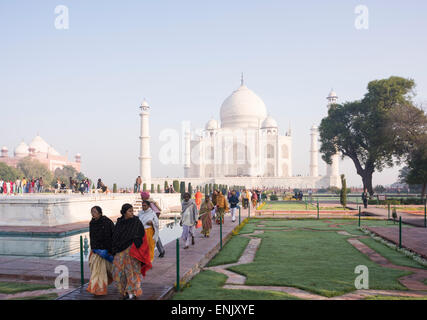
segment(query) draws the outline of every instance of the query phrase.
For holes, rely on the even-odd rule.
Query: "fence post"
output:
[[[81,278],[81,286],[85,285],[84,284],[84,268],[83,251],[83,238],[81,234],[80,236],[80,260]]]
[[[401,215],[399,218],[399,248],[403,247],[402,246],[402,224]]]
[[[179,248],[179,238],[177,238],[176,241],[176,274],[177,292],[181,291],[180,290],[180,271],[179,269],[180,265]]]
[[[361,207],[360,206],[358,207],[359,211],[359,218],[358,225],[360,228],[361,222]]]
[[[427,196],[424,202],[424,227],[427,228]]]
[[[317,219],[319,219],[319,202],[317,198]]]
[[[222,249],[222,216],[220,213],[220,249]]]

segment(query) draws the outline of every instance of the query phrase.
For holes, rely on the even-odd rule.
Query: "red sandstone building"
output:
[[[62,156],[52,147],[38,135],[37,135],[28,146],[23,140],[15,149],[14,152],[14,157],[9,157],[8,148],[4,146],[1,150],[0,161],[10,166],[17,167],[18,162],[22,160],[23,158],[28,157],[35,159],[44,164],[53,172],[58,168],[62,169],[65,165],[74,167],[79,173],[81,166],[81,154],[76,154],[74,162],[69,161],[67,157]]]

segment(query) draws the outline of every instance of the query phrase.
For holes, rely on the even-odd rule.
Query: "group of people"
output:
[[[44,182],[42,177],[27,179],[25,176],[21,179],[17,178],[15,181],[7,180],[3,180],[0,176],[0,194],[10,195],[14,194],[33,193],[39,193],[43,192],[44,188]]]
[[[107,217],[103,215],[102,210],[99,206],[95,206],[91,209],[92,219],[89,225],[89,232],[91,247],[91,252],[89,258],[89,264],[91,275],[87,291],[95,295],[106,295],[108,285],[115,281],[121,295],[120,299],[132,300],[142,295],[142,280],[148,270],[152,268],[156,245],[162,258],[165,254],[165,250],[162,245],[159,235],[159,216],[161,212],[160,206],[151,198],[148,192],[141,192],[142,210],[135,215],[133,205],[126,203],[121,207],[121,215],[115,224]]]
[[[135,299],[142,294],[142,280],[147,271],[151,269],[157,247],[160,258],[164,257],[165,251],[159,235],[159,217],[161,213],[161,209],[157,202],[151,198],[149,192],[141,192],[142,210],[135,215],[133,206],[129,204],[124,204],[121,209],[121,215],[115,224],[107,217],[103,215],[102,210],[99,206],[94,206],[91,210],[92,219],[89,225],[89,234],[91,246],[91,252],[89,258],[89,264],[91,275],[87,291],[95,295],[106,295],[108,286],[114,281],[116,282],[120,293],[120,299]],[[236,219],[236,214],[240,201],[240,193],[233,189],[227,196],[225,191],[214,190],[211,195],[206,195],[203,201],[203,194],[198,190],[193,200],[189,193],[185,193],[183,197],[180,223],[182,227],[182,238],[185,250],[195,243],[195,230],[200,222],[202,227],[201,234],[205,237],[209,237],[214,221],[218,224],[224,223],[224,215],[230,211],[233,223]]]
[[[246,203],[248,207],[250,198],[254,209],[260,198],[257,191],[243,190],[240,192],[236,190],[232,190],[227,193],[226,189],[222,191],[214,190],[211,195],[206,195],[203,202],[203,194],[197,190],[194,201],[189,193],[185,193],[183,197],[181,217],[181,225],[183,226],[183,230],[181,238],[184,242],[184,249],[189,249],[190,243],[194,246],[195,242],[194,237],[196,228],[199,220],[200,220],[202,229],[201,234],[205,237],[209,237],[214,222],[218,224],[224,223],[224,217],[227,212],[231,213],[232,222],[236,221],[237,212],[240,203]]]

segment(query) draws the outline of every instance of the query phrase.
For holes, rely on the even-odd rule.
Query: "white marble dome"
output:
[[[269,116],[262,122],[261,128],[277,128],[278,126],[276,121],[273,117]]]
[[[223,103],[220,111],[221,123],[221,127],[245,128],[250,127],[259,128],[262,122],[267,116],[267,109],[262,99],[244,85],[241,85],[238,89],[231,94]]]
[[[29,155],[29,146],[23,141],[15,148],[14,153],[15,157],[25,157]]]
[[[40,152],[41,153],[47,153],[51,155],[59,156],[61,155],[44,140],[38,135],[32,140],[32,141],[29,146],[29,147],[34,149],[36,153]]]
[[[219,128],[218,122],[214,119],[212,119],[208,121],[205,127],[206,130],[214,130]]]

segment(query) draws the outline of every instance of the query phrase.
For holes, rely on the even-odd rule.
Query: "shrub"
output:
[[[270,201],[277,201],[278,200],[278,196],[274,194],[273,193],[270,197]]]
[[[113,185],[113,193],[117,193],[117,185],[115,182]]]

